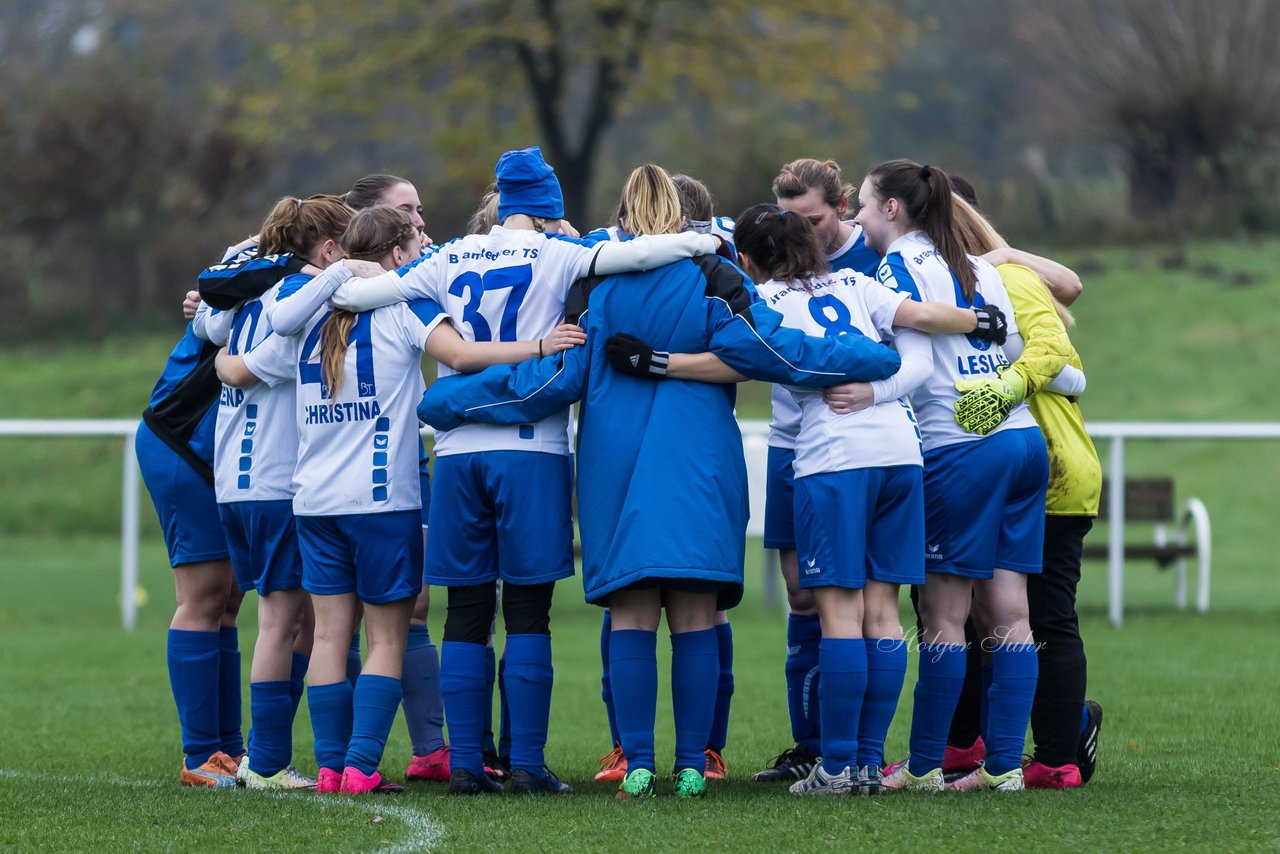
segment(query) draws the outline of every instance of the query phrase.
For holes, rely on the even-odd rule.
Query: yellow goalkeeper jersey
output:
[[[1026,380],[1028,405],[1045,438],[1050,464],[1050,475],[1046,500],[1046,514],[1097,516],[1101,487],[1101,468],[1095,447],[1085,428],[1081,410],[1074,400],[1043,388],[1068,364],[1082,371],[1082,363],[1068,336],[1045,285],[1033,271],[1021,265],[1004,264],[997,267],[1015,311],[1016,323],[1024,342],[1024,350],[1012,367]]]

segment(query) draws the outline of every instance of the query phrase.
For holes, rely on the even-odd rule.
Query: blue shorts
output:
[[[238,587],[243,593],[254,589],[261,597],[279,591],[298,589],[302,582],[302,564],[292,500],[281,500],[233,502],[218,505]]]
[[[1000,431],[982,440],[949,445],[924,453],[924,476],[926,519],[926,571],[946,573],[977,579],[991,579],[995,568],[1030,574],[1041,573],[1046,491],[1049,471],[1046,446],[1039,428],[1031,428]]]
[[[574,575],[570,497],[571,486],[569,457],[550,453],[503,450],[441,456],[435,460],[435,499],[432,504],[426,560],[425,584],[447,586],[470,586],[498,580],[521,585],[542,584]]]
[[[799,571],[798,582],[801,588],[830,586],[861,590],[868,579],[895,584],[919,584],[925,581],[923,553],[925,525],[922,469],[918,466],[905,466],[844,470],[797,478],[795,482],[795,520]]]
[[[135,447],[142,478],[150,494],[158,515],[172,568],[187,564],[229,559],[229,552],[219,515],[214,489],[181,457],[171,449],[144,423],[139,425],[136,435]]]
[[[795,521],[794,449],[790,449],[768,446],[764,534],[764,549],[793,550],[797,548]]]
[[[417,596],[422,586],[423,544],[419,510],[407,510],[330,516],[297,516],[297,529],[302,558],[302,588],[315,595],[334,595],[355,592],[363,603],[384,604]]]

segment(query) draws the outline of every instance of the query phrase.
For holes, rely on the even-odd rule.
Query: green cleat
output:
[[[880,788],[884,790],[910,790],[930,792],[941,792],[946,788],[945,781],[941,768],[935,768],[918,777],[910,773],[908,761],[904,759],[894,770],[883,776],[880,782]]]
[[[621,801],[633,799],[645,798],[652,799],[656,796],[655,779],[655,774],[648,769],[638,768],[627,774],[619,786],[616,798]]]
[[[704,798],[706,793],[706,783],[704,775],[695,769],[686,768],[680,770],[674,777],[674,795],[679,798]]]

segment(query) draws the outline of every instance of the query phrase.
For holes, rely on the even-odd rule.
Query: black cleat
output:
[[[1087,783],[1095,773],[1097,762],[1097,755],[1098,739],[1102,725],[1103,711],[1100,705],[1095,701],[1087,699],[1084,704],[1088,714],[1088,724],[1080,736],[1077,751],[1077,764],[1081,777],[1081,783]]]
[[[448,792],[452,795],[466,795],[495,794],[503,792],[502,785],[492,780],[485,774],[477,775],[467,769],[461,768],[454,768],[451,773],[448,786]]]
[[[550,769],[544,766],[541,773],[533,772],[523,769],[512,770],[507,791],[512,794],[546,794],[567,795],[573,793],[573,789],[568,785],[562,782]]]
[[[486,773],[490,779],[500,782],[507,780],[511,776],[510,759],[499,755],[494,751],[484,750],[483,755],[483,762]]]
[[[756,782],[785,782],[789,783],[808,778],[818,760],[806,746],[799,744],[778,755],[769,767],[752,775],[751,779]]]

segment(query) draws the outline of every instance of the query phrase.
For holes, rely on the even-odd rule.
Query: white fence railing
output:
[[[1092,438],[1109,440],[1108,594],[1110,623],[1120,626],[1123,618],[1125,441],[1129,440],[1242,439],[1280,439],[1280,423],[1152,422],[1105,422],[1086,425]],[[121,581],[120,601],[122,626],[130,630],[135,626],[139,528],[138,467],[134,446],[137,420],[0,420],[0,436],[53,437],[119,437],[123,439]],[[748,467],[751,517],[747,532],[754,536],[762,535],[768,423],[760,420],[742,420],[741,424]],[[777,597],[776,573],[766,573],[766,591]]]

